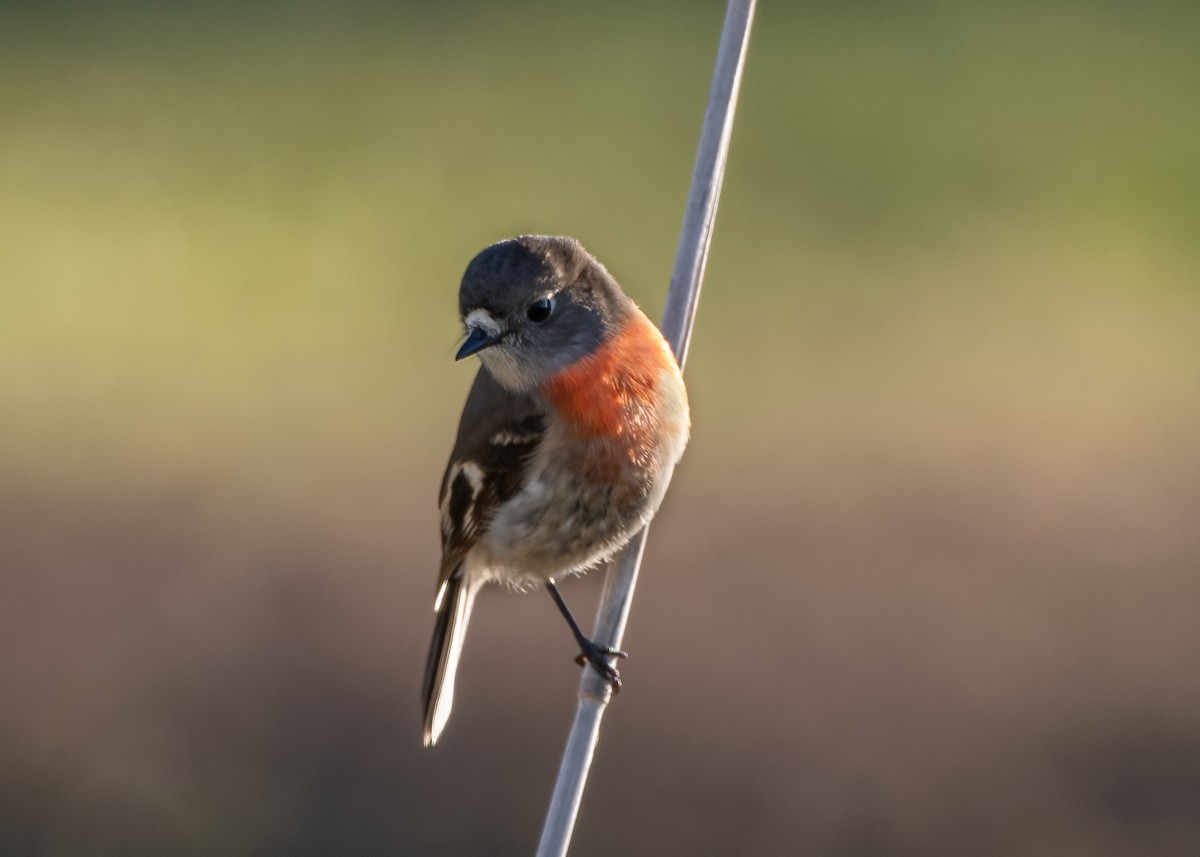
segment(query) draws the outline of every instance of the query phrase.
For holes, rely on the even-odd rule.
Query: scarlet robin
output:
[[[435,604],[436,619],[423,688],[425,746],[436,744],[452,709],[454,680],[475,598],[482,585],[498,581],[520,591],[545,585],[571,627],[582,654],[578,657],[619,688],[620,677],[610,660],[625,654],[592,642],[579,630],[554,581],[589,569],[615,553],[654,516],[662,501],[669,477],[688,440],[691,417],[680,369],[664,337],[594,257],[572,238],[526,235],[491,244],[471,261],[460,284],[459,311],[467,333],[456,359],[478,354],[482,364],[467,399],[440,492],[443,555]]]

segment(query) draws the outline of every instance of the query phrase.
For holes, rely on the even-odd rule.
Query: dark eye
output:
[[[552,314],[554,307],[554,303],[552,298],[543,298],[532,303],[526,310],[526,316],[531,322],[539,324],[545,322]]]

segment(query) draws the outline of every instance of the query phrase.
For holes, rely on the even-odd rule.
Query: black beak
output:
[[[467,338],[458,351],[454,359],[459,360],[497,344],[501,337],[492,335],[479,328],[472,328]]]

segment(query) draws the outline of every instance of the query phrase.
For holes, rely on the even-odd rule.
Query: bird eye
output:
[[[538,324],[545,322],[552,314],[554,307],[554,302],[552,298],[544,298],[534,302],[527,308],[526,315],[531,322]]]

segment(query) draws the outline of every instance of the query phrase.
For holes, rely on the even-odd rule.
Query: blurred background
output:
[[[577,235],[655,318],[662,308],[724,8],[718,2],[337,4],[178,2],[4,4],[0,20],[0,853],[16,855],[532,854],[573,710],[578,675],[568,634],[548,598],[484,594],[466,651],[454,718],[436,751],[421,750],[418,699],[439,553],[435,495],[473,365],[455,364],[457,280],[470,257],[489,242],[528,230]],[[609,711],[572,854],[1104,855],[1200,853],[1200,209],[1200,7],[1188,2],[764,3],[759,13],[689,371],[695,437],[652,534],[627,639],[626,688]],[[567,583],[566,597],[590,618],[600,578]]]

